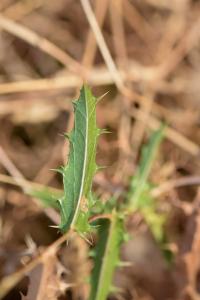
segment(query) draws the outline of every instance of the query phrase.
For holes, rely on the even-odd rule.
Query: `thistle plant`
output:
[[[163,231],[164,217],[157,214],[155,202],[150,195],[151,187],[148,181],[150,171],[164,133],[164,125],[153,134],[148,145],[142,151],[142,155],[137,172],[131,179],[128,193],[124,196],[124,202],[121,206],[116,202],[110,201],[110,205],[102,208],[101,215],[97,222],[91,221],[95,219],[95,206],[98,205],[98,201],[92,192],[92,181],[95,174],[99,168],[96,163],[96,152],[98,136],[106,131],[97,127],[96,122],[96,110],[97,100],[92,94],[91,90],[85,84],[81,90],[79,99],[73,103],[74,109],[74,127],[71,133],[65,135],[70,144],[70,149],[67,164],[58,169],[63,178],[63,192],[59,194],[59,198],[57,202],[55,200],[58,194],[52,195],[48,190],[42,191],[32,191],[31,194],[40,198],[47,206],[49,201],[49,205],[60,210],[61,222],[59,226],[60,230],[64,233],[70,230],[75,231],[84,238],[89,232],[93,231],[97,236],[97,243],[93,252],[93,262],[94,266],[90,278],[90,293],[89,300],[106,300],[110,292],[116,290],[112,285],[113,275],[118,265],[123,266],[123,262],[120,261],[120,248],[122,244],[127,236],[127,232],[125,226],[125,222],[129,215],[136,211],[140,212],[158,242],[162,241],[163,235]]]

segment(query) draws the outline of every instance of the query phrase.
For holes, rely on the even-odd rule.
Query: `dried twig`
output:
[[[161,195],[166,193],[175,188],[186,186],[197,185],[197,186],[200,185],[200,176],[185,176],[185,177],[169,180],[161,184],[157,187],[152,190],[151,195],[154,197],[158,197]]]
[[[38,257],[34,259],[24,267],[18,271],[6,277],[4,277],[0,283],[0,299],[2,299],[18,282],[28,273],[32,270],[40,263],[41,263],[46,260],[47,257],[52,255],[52,253],[56,253],[57,250],[59,246],[63,243],[73,234],[70,230],[67,234],[65,234],[58,239],[52,244],[40,255]]]
[[[89,23],[93,31],[102,55],[109,70],[116,85],[119,89],[123,88],[123,82],[113,59],[107,46],[99,26],[93,11],[92,10],[91,6],[88,0],[80,0],[81,3]]]

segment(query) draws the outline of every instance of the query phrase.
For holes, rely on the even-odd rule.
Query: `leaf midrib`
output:
[[[84,100],[86,107],[86,128],[85,137],[86,135],[84,147],[85,148],[84,157],[84,161],[82,174],[81,185],[79,193],[78,201],[76,207],[74,215],[72,220],[71,227],[74,227],[76,223],[78,217],[79,209],[81,202],[82,195],[84,186],[85,177],[87,161],[88,145],[88,124],[89,120],[88,115],[88,105],[87,100],[86,91],[84,88],[84,92],[85,102]]]

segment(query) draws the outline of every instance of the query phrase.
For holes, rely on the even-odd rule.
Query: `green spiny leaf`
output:
[[[87,86],[83,86],[78,101],[73,102],[75,115],[74,128],[69,136],[70,148],[68,163],[63,169],[63,173],[64,195],[60,202],[61,208],[61,222],[60,227],[62,231],[66,231],[70,228],[73,228],[82,233],[83,233],[89,229],[88,218],[88,207],[89,205],[88,200],[91,189],[92,181],[94,175],[97,169],[96,162],[95,163],[97,138],[100,131],[96,124],[96,99],[92,94],[90,90]]]

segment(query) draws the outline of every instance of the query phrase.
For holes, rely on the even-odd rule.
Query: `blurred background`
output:
[[[47,185],[58,189],[62,189],[62,179],[58,174],[50,170],[62,165],[67,160],[68,144],[63,136],[63,132],[69,132],[73,126],[73,113],[72,100],[77,99],[82,82],[86,82],[98,98],[104,95],[97,108],[97,116],[98,126],[109,130],[112,134],[104,135],[99,139],[97,159],[98,164],[106,167],[94,177],[94,189],[103,202],[113,195],[120,196],[126,191],[131,177],[135,173],[141,153],[141,146],[147,142],[152,131],[158,128],[163,121],[168,124],[165,139],[161,146],[151,174],[151,181],[154,185],[153,196],[157,199],[156,209],[165,213],[164,235],[166,239],[165,247],[170,254],[170,259],[163,256],[163,251],[140,216],[136,215],[130,225],[129,231],[134,237],[122,250],[122,256],[133,264],[123,272],[117,271],[115,277],[115,285],[123,290],[122,294],[110,297],[109,299],[192,299],[196,300],[200,298],[200,160],[200,2],[193,0],[76,0],[0,0],[0,275],[2,279],[20,269],[22,273],[18,278],[10,277],[11,286],[5,299],[73,299],[87,299],[88,287],[81,281],[90,273],[91,265],[87,258],[88,244],[77,238],[71,238],[69,245],[58,249],[42,263],[36,261],[36,256],[60,236],[58,232],[49,226],[59,222],[59,215],[52,209],[44,208],[38,200],[24,194],[27,186]],[[35,268],[28,273],[23,266],[31,260],[35,261]],[[41,285],[42,279],[45,283],[46,295],[42,298]],[[47,279],[46,273],[53,274]]]

